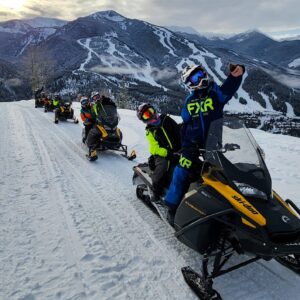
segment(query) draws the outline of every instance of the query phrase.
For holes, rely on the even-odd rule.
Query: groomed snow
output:
[[[85,159],[86,150],[81,141],[81,123],[61,122],[57,125],[53,123],[54,113],[45,113],[40,109],[34,109],[33,100],[0,104],[2,115],[0,119],[0,257],[0,299],[24,300],[53,299],[197,299],[183,280],[180,270],[182,266],[189,265],[199,271],[201,257],[176,240],[171,230],[155,215],[136,199],[135,190],[131,182],[133,166],[149,157],[143,124],[137,119],[134,111],[120,110],[121,119],[120,127],[124,135],[124,143],[137,151],[138,159],[132,163],[113,152],[100,153],[98,161],[91,163]],[[274,261],[268,262],[261,261],[216,279],[215,286],[224,299],[298,299],[300,291],[300,278]],[[300,139],[288,136],[274,135],[258,130],[251,130],[265,151],[270,172],[273,178],[273,187],[284,198],[290,198],[300,205],[299,189],[300,179],[298,169],[300,154]],[[77,116],[79,103],[75,103]],[[235,257],[236,262],[245,258]]]

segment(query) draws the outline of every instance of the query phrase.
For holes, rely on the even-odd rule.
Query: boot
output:
[[[168,206],[167,219],[167,220],[172,227],[174,227],[174,221],[177,209],[177,207],[173,206],[166,205]]]
[[[97,152],[96,150],[90,149],[89,151],[89,155],[88,153],[87,157],[90,161],[94,161],[98,159]]]

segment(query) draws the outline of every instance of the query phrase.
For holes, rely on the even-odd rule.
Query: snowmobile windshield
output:
[[[106,125],[113,128],[114,126],[115,128],[118,124],[119,118],[116,107],[112,105],[101,105],[98,109],[98,118],[100,122],[104,125]]]
[[[219,169],[233,184],[255,187],[263,191],[266,195],[270,195],[271,191],[271,181],[269,173],[261,154],[261,150],[251,133],[249,129],[247,129],[242,121],[234,118],[222,118],[211,123],[206,142],[206,149],[205,160]]]

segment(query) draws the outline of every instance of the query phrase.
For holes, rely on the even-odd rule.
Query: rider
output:
[[[59,116],[63,109],[61,106],[62,104],[62,100],[60,95],[56,94],[54,97],[53,101],[52,102],[52,106],[55,111],[55,123],[58,123],[58,120]]]
[[[153,190],[153,200],[158,199],[163,194],[163,189],[167,183],[167,173],[174,159],[174,153],[178,152],[181,148],[180,139],[180,131],[179,126],[170,116],[163,114],[159,115],[151,104],[147,103],[142,103],[137,110],[137,117],[146,124],[146,136],[149,143],[149,150],[151,155],[149,159],[149,168],[153,171],[151,175]]]
[[[83,142],[84,144],[86,140],[89,132],[95,123],[95,116],[92,110],[92,107],[88,97],[84,96],[82,96],[80,100],[81,105],[80,116],[83,122],[83,124],[85,127],[85,135],[83,138]]]
[[[93,102],[92,109],[96,121],[94,125],[90,130],[88,135],[87,136],[86,143],[89,149],[89,153],[88,156],[89,160],[93,161],[97,159],[98,158],[96,149],[98,148],[100,143],[102,139],[106,138],[108,135],[107,131],[105,129],[101,123],[100,117],[103,112],[105,113],[105,111],[104,106],[108,105],[112,105],[116,107],[115,103],[109,98],[104,96],[100,96],[99,92],[95,91],[97,92],[92,92],[91,97],[91,101]]]
[[[183,81],[191,91],[190,95],[186,98],[184,106],[181,113],[183,124],[181,133],[182,141],[182,153],[179,162],[174,171],[172,181],[165,199],[165,203],[169,208],[169,213],[168,218],[170,223],[173,224],[176,210],[179,205],[181,200],[189,187],[190,181],[190,177],[198,161],[199,155],[199,149],[204,148],[205,143],[209,127],[211,122],[217,119],[222,118],[223,114],[224,105],[231,99],[238,89],[242,81],[242,76],[245,71],[244,65],[230,65],[230,74],[220,87],[214,81],[209,78],[206,70],[200,65],[186,67],[183,71],[182,76]]]
[[[42,99],[41,94],[44,88],[43,85],[41,88],[37,88],[34,92],[35,103],[35,107],[39,106],[38,105],[38,103],[40,99],[41,97]]]

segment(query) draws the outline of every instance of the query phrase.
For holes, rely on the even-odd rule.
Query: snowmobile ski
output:
[[[86,158],[90,161],[95,161],[99,158],[98,157],[97,155],[92,155],[86,154]]]
[[[199,274],[192,269],[192,268],[188,266],[182,268],[181,271],[186,282],[198,297],[202,300],[222,300],[221,296],[220,295],[217,291],[212,288],[213,283],[212,279],[204,279],[204,277]]]
[[[135,150],[132,150],[130,154],[131,155],[127,155],[127,149],[124,154],[121,154],[121,156],[122,156],[130,161],[134,160],[137,156],[136,157],[136,153]],[[116,151],[118,151],[117,148]]]
[[[287,255],[289,256],[279,257],[275,258],[276,261],[284,266],[289,269],[300,275],[300,255]]]
[[[159,215],[156,208],[153,204],[153,203],[150,198],[150,195],[149,195],[147,186],[144,184],[140,184],[137,186],[136,193],[137,197],[150,209],[157,215],[159,216]]]

